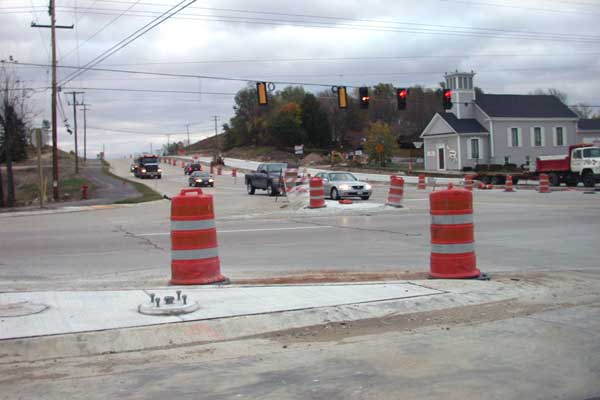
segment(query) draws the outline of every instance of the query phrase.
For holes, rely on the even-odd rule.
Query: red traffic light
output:
[[[444,89],[443,92],[443,109],[447,110],[452,108],[452,91],[449,89]]]
[[[361,109],[368,109],[369,105],[370,98],[368,92],[368,87],[360,87],[359,90],[359,94],[360,100],[359,104]]]
[[[407,98],[409,91],[408,89],[404,88],[400,88],[398,89],[397,90],[397,108],[398,110],[402,110],[406,109],[407,102]]]

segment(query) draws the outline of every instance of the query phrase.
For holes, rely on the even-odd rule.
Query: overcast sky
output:
[[[320,91],[335,85],[360,86],[383,82],[402,87],[418,84],[434,88],[442,81],[444,72],[459,70],[476,71],[475,84],[488,93],[525,94],[538,88],[556,88],[567,93],[569,105],[581,102],[600,106],[600,26],[600,0],[509,0],[269,1],[199,0],[99,63],[94,68],[160,73],[186,76],[163,76],[90,70],[67,82],[63,82],[76,70],[63,67],[83,66],[159,16],[182,0],[56,0],[58,25],[76,25],[74,30],[57,29],[59,76],[64,92],[75,90],[86,92],[77,99],[88,103],[88,154],[96,154],[104,143],[109,157],[161,148],[170,132],[170,141],[186,139],[187,124],[193,142],[214,133],[213,115],[219,116],[219,127],[231,117],[234,94],[249,81],[300,82],[310,91]],[[0,60],[11,56],[21,64],[13,69],[27,87],[39,89],[32,95],[31,104],[36,113],[34,126],[50,118],[50,29],[30,27],[31,21],[48,25],[47,0],[0,0]],[[59,129],[59,148],[73,150],[73,141],[62,122]],[[73,109],[67,104],[72,100],[62,93],[61,100],[68,123],[73,126]],[[80,111],[78,118],[81,134],[83,116]],[[284,83],[276,83],[277,90],[284,87]],[[26,62],[45,66],[25,66]],[[224,80],[210,77],[241,79]]]

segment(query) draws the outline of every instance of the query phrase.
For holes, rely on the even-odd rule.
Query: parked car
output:
[[[193,171],[188,178],[188,182],[189,186],[194,187],[198,187],[207,186],[214,187],[214,179],[212,175],[207,171]]]
[[[336,200],[346,197],[359,197],[364,200],[368,200],[372,193],[372,186],[368,183],[359,181],[351,172],[339,172],[322,172],[315,175],[323,180],[323,185],[325,196],[329,196],[331,199]]]
[[[192,172],[197,171],[202,171],[202,167],[200,163],[187,163],[184,168],[184,174],[186,175],[190,175]]]

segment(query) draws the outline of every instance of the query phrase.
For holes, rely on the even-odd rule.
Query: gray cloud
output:
[[[455,0],[389,1],[206,1],[170,20],[103,62],[99,67],[198,75],[234,77],[249,79],[355,85],[389,82],[399,86],[418,84],[434,87],[442,80],[444,72],[457,69],[477,71],[476,84],[491,93],[527,93],[537,88],[557,88],[569,94],[570,103],[585,102],[598,105],[598,43],[597,8],[556,1],[488,2],[497,6],[484,5],[480,2]],[[86,90],[85,100],[93,106],[88,115],[88,142],[93,152],[107,144],[109,152],[127,154],[165,143],[167,138],[159,133],[172,133],[171,140],[185,139],[185,125],[191,123],[192,140],[196,140],[212,132],[211,117],[218,114],[224,123],[232,114],[233,96],[202,94],[129,92]],[[128,0],[117,2],[86,0],[59,0],[58,23],[74,24],[73,6],[77,3],[79,12],[78,31],[58,31],[61,65],[77,65],[77,52],[68,53],[80,43],[79,60],[82,65],[150,20],[146,17],[124,16],[87,42],[81,44],[134,1]],[[3,0],[0,6],[0,58],[14,57],[21,62],[48,63],[49,31],[29,28],[34,13],[6,13],[10,7],[31,7],[30,0]],[[234,93],[247,83],[193,78],[170,78],[89,71],[66,86],[76,87],[171,91],[197,91]],[[49,84],[48,68],[20,68],[17,73],[32,87],[43,87]],[[39,111],[34,124],[51,115],[49,90],[34,97],[34,107]],[[549,40],[500,39],[507,32],[521,31],[520,36],[536,36],[530,32],[554,33],[557,38]],[[46,0],[33,0],[38,22],[47,23]],[[67,150],[72,148],[72,138],[61,126],[59,143]],[[162,11],[167,7],[151,7],[143,0],[132,12]],[[191,63],[197,61],[258,60],[265,62]],[[474,36],[460,35],[469,28],[485,28]],[[580,42],[557,40],[580,35]],[[156,0],[151,3],[176,4],[176,0]],[[337,29],[293,25],[316,25],[321,23]],[[266,62],[274,59],[299,59],[313,60]],[[280,14],[298,14],[331,18],[312,18]],[[252,14],[222,9],[253,10]],[[67,118],[72,121],[72,109],[66,107]],[[70,71],[60,69],[60,78],[66,77]],[[95,9],[86,14],[80,14],[92,4]],[[330,58],[360,58],[334,61]],[[380,57],[407,57],[388,60]],[[113,132],[108,129],[140,132]],[[308,85],[307,90],[323,90]],[[349,28],[354,24],[363,28]]]

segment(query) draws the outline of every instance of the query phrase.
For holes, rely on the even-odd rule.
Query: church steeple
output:
[[[453,105],[451,109],[446,111],[455,114],[459,119],[470,118],[474,118],[474,107],[472,103],[475,99],[474,78],[475,73],[473,71],[469,72],[460,72],[456,71],[454,72],[445,74],[446,88],[451,89],[452,91],[452,101]]]

